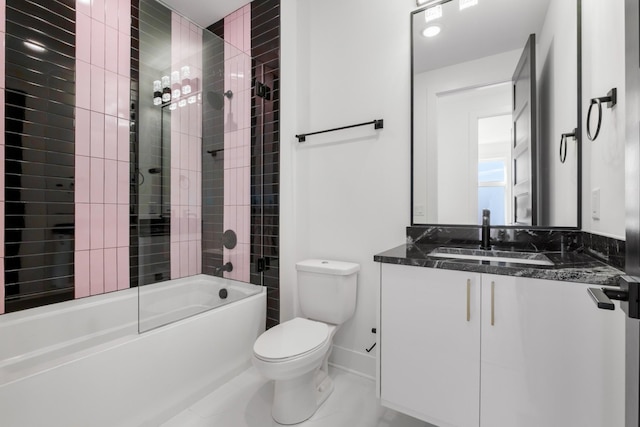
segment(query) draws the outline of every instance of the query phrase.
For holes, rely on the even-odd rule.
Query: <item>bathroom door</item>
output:
[[[625,152],[626,160],[625,170],[626,178],[625,198],[627,218],[626,223],[626,250],[625,273],[633,277],[640,278],[640,37],[640,27],[638,19],[640,8],[637,0],[625,0],[625,32],[626,56],[625,60],[626,106],[627,123],[626,130],[626,148]],[[630,294],[629,301],[621,304],[627,315],[625,328],[626,338],[626,353],[625,357],[626,379],[626,394],[625,398],[626,412],[626,427],[640,427],[640,328],[638,295],[634,291],[635,295]]]
[[[512,196],[513,204],[512,209],[513,223],[521,225],[537,225],[537,185],[536,178],[537,156],[537,108],[535,34],[530,34],[512,77],[513,97],[513,104],[512,117],[513,123],[511,155],[513,168],[512,183]]]

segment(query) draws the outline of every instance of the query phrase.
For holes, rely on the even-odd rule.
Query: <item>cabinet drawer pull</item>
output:
[[[471,308],[470,300],[471,292],[471,280],[467,278],[467,294],[466,309],[467,319],[468,323],[470,320],[471,312],[470,314]]]
[[[495,282],[492,281],[491,284],[491,326],[494,326],[495,322]]]

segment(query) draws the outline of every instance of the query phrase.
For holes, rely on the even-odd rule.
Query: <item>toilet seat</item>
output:
[[[268,362],[281,362],[301,357],[313,352],[323,345],[330,338],[330,330],[327,324],[303,318],[295,318],[278,325],[264,332],[256,341],[253,348],[255,357]]]

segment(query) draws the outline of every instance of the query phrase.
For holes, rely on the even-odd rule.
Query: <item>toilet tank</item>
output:
[[[344,322],[353,316],[356,304],[357,274],[360,268],[359,264],[338,261],[312,259],[296,263],[298,294],[301,311],[303,316],[310,319],[338,325]]]

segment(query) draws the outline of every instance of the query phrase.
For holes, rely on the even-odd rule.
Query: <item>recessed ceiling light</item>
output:
[[[424,6],[428,6],[432,4],[443,4],[451,1],[453,0],[416,0],[416,3],[418,7]]]
[[[46,52],[46,48],[39,44],[31,40],[27,40],[22,43],[26,46],[26,47],[34,51],[39,53],[43,53]]]
[[[441,28],[438,26],[432,26],[428,27],[423,31],[423,35],[426,37],[433,37],[437,35],[441,32]]]
[[[427,23],[442,17],[442,5],[438,5],[436,6],[425,9],[425,20]]]
[[[474,6],[478,4],[478,0],[459,0],[459,10],[461,10]]]

